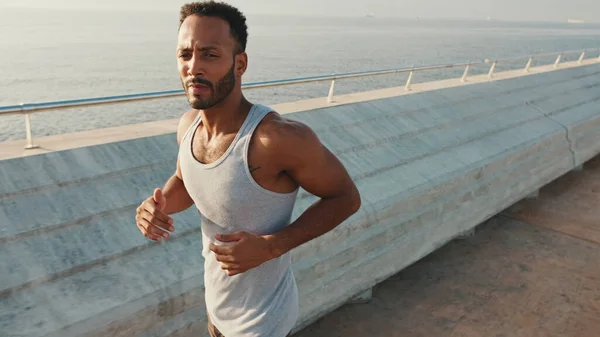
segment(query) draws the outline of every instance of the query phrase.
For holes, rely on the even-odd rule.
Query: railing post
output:
[[[467,82],[467,78],[470,68],[470,62],[466,67],[462,77],[461,80],[463,83]]]
[[[558,68],[558,66],[561,60],[562,55],[560,54],[559,54],[554,64],[554,68]]]
[[[25,149],[32,149],[40,147],[38,146],[33,144],[31,126],[30,115],[29,113],[25,113],[24,109],[24,105],[22,102],[21,107],[21,111],[24,113],[25,117],[26,135],[26,139],[27,143],[26,144]]]
[[[524,72],[529,72],[533,59],[533,57],[530,57],[526,66],[524,70],[526,71]]]
[[[333,103],[335,101],[333,100],[335,89],[335,80],[336,79],[332,80],[328,96],[327,102],[329,103]]]
[[[581,64],[585,56],[585,50],[580,56],[578,60],[578,64]]]
[[[413,76],[413,72],[412,70],[409,74],[409,76],[407,82],[405,86],[405,90],[408,91],[412,90],[411,89],[412,80]]]
[[[492,64],[492,65],[488,74],[488,78],[493,78],[493,76],[497,62],[498,61],[494,61]]]

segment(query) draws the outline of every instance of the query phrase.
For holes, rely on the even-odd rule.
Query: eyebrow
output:
[[[197,49],[200,51],[210,51],[218,49],[216,46],[207,46],[203,47]],[[177,50],[179,51],[190,50],[194,48],[190,45],[185,45],[181,46],[178,46]]]

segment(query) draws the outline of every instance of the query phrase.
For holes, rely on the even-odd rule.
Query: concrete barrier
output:
[[[301,315],[297,330],[409,265],[596,155],[600,150],[600,63],[528,76],[294,113],[286,116],[312,125],[323,142],[342,160],[360,188],[364,203],[360,211],[333,231],[293,251],[294,271],[300,291]],[[0,336],[186,336],[192,332],[206,337],[199,217],[193,208],[175,216],[176,234],[164,244],[149,243],[134,225],[135,207],[173,173],[177,146],[174,134],[170,134],[0,161],[0,316]],[[316,199],[302,190],[294,210],[294,219]]]

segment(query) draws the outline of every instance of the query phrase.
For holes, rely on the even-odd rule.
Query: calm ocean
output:
[[[600,25],[556,23],[526,23],[487,21],[448,21],[378,18],[337,18],[249,16],[249,69],[243,81],[250,82],[346,72],[474,61],[558,51],[600,47]],[[178,12],[116,12],[54,11],[3,9],[0,13],[0,105],[7,105],[177,89],[181,88],[175,64],[175,50]],[[174,99],[42,113],[32,115],[33,135],[39,136],[177,117],[188,108],[184,96]],[[248,91],[247,95],[251,100],[266,104],[323,96],[327,94],[329,83],[323,83]],[[336,94],[402,84],[406,75],[389,76],[340,81],[336,87]],[[0,117],[0,141],[24,138],[24,118],[20,116]],[[460,76],[461,70],[450,72],[435,72],[416,75],[415,82],[451,75]],[[488,68],[474,69],[480,74]],[[498,70],[508,69],[501,65]]]

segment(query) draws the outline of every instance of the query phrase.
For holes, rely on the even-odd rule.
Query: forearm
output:
[[[336,227],[357,211],[360,206],[360,201],[357,196],[342,196],[340,197],[325,199],[321,199],[312,205],[294,222],[282,230],[274,234],[265,237],[269,242],[273,257],[278,257],[305,243],[314,239],[330,231]]]
[[[186,189],[182,180],[175,174],[164,184],[163,193],[166,199],[166,207],[164,213],[168,215],[181,212],[189,208],[194,204],[193,199],[189,195]]]

